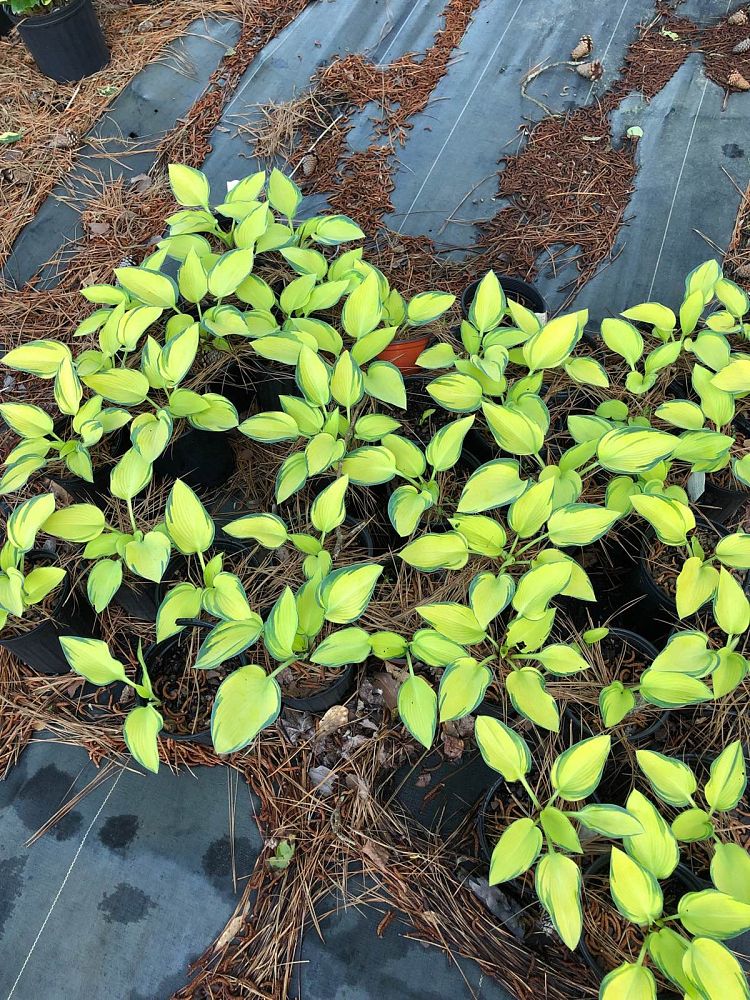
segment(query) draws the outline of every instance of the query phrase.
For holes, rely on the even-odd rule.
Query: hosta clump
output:
[[[67,571],[61,566],[36,565],[29,568],[29,554],[35,547],[37,536],[47,522],[55,516],[55,495],[47,493],[39,495],[23,502],[14,508],[7,521],[5,542],[0,550],[0,631],[9,626],[19,627],[20,622],[29,610],[39,606],[62,583]]]
[[[750,930],[750,855],[738,844],[723,841],[717,832],[717,815],[734,809],[744,794],[747,781],[741,743],[733,742],[711,763],[710,776],[701,791],[705,807],[699,804],[696,777],[685,762],[650,751],[637,751],[638,763],[659,799],[680,811],[670,825],[646,796],[634,789],[627,801],[627,810],[641,822],[642,832],[623,840],[624,851],[612,848],[610,875],[610,892],[619,914],[642,928],[644,939],[637,962],[626,962],[605,977],[600,992],[601,1000],[617,1000],[624,996],[640,1000],[656,1000],[656,982],[646,959],[682,994],[712,1000],[746,1000],[749,994],[743,970],[724,942]],[[675,913],[665,913],[662,883],[675,873],[680,857],[679,841],[688,843],[700,840],[711,841],[714,849],[709,872],[714,887],[686,893],[679,899]]]
[[[163,726],[163,718],[157,707],[160,703],[153,690],[147,666],[139,643],[137,651],[137,661],[140,666],[141,680],[137,683],[127,676],[126,667],[120,659],[113,657],[106,642],[88,637],[62,636],[59,643],[72,670],[94,685],[103,686],[114,683],[120,683],[131,687],[144,703],[129,710],[123,725],[123,735],[127,746],[134,758],[147,769],[156,773],[159,767],[159,758],[157,737]]]
[[[183,619],[193,618],[202,611],[219,620],[203,640],[193,667],[198,670],[213,670],[262,641],[266,656],[277,664],[270,672],[254,662],[232,672],[219,686],[212,716],[211,730],[215,749],[223,754],[245,747],[261,729],[274,722],[281,708],[281,691],[276,677],[288,667],[307,662],[333,668],[363,662],[371,652],[370,638],[364,630],[352,625],[366,610],[383,566],[365,562],[335,568],[325,542],[344,522],[346,515],[344,499],[348,481],[344,475],[323,490],[312,504],[310,518],[318,534],[291,532],[280,518],[271,514],[250,514],[227,524],[224,530],[233,538],[252,539],[269,549],[277,549],[288,543],[304,554],[303,570],[305,581],[295,591],[288,585],[264,617],[251,608],[241,579],[222,570],[219,556],[204,564],[203,554],[213,541],[213,525],[205,511],[183,505],[176,514],[177,498],[167,513],[167,527],[180,551],[197,553],[204,570],[204,587],[185,582],[169,589],[157,614],[157,639],[164,639],[180,631]],[[318,641],[326,625],[345,625],[350,627],[334,631]]]
[[[580,865],[571,855],[583,855],[579,832],[580,828],[610,838],[628,837],[641,833],[640,821],[620,806],[599,803],[581,804],[597,790],[610,749],[610,736],[602,735],[574,744],[555,759],[549,773],[550,797],[542,802],[526,779],[531,767],[531,754],[524,739],[497,719],[481,715],[476,718],[475,736],[484,760],[509,783],[520,782],[529,798],[529,815],[515,820],[504,829],[491,855],[489,884],[505,883],[521,876],[535,865],[535,891],[541,903],[551,918],[558,934],[570,949],[576,949],[581,936],[583,924],[581,893],[582,879]]]

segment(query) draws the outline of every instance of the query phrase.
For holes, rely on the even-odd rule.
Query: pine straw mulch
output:
[[[202,33],[201,18],[214,17],[243,18],[246,5],[239,0],[187,0],[178,4],[133,5],[113,0],[97,0],[95,5],[111,54],[111,62],[103,70],[76,83],[60,84],[40,74],[16,30],[0,40],[0,90],[4,97],[0,109],[0,131],[20,131],[24,138],[11,146],[0,147],[0,263],[5,260],[18,233],[33,218],[41,203],[70,170],[87,133],[103,115],[109,103],[143,67],[161,58],[166,45],[184,34],[194,21],[193,33]]]

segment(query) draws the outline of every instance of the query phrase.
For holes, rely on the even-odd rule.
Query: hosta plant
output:
[[[622,807],[598,802],[583,804],[598,788],[610,748],[610,736],[596,736],[572,745],[555,759],[550,769],[548,782],[551,794],[544,802],[540,800],[527,778],[532,764],[530,751],[524,739],[497,719],[479,715],[475,725],[475,736],[484,760],[509,783],[520,782],[529,798],[529,815],[515,820],[504,829],[491,855],[489,884],[505,883],[521,876],[535,865],[535,888],[538,899],[551,918],[556,930],[569,949],[576,949],[583,929],[582,880],[580,864],[570,855],[583,855],[579,832],[580,828],[609,838],[631,837],[641,832],[641,822]]]
[[[137,661],[140,666],[141,679],[138,683],[127,676],[125,664],[112,655],[106,642],[88,637],[62,636],[59,643],[72,670],[94,685],[103,686],[114,683],[124,684],[132,688],[143,702],[129,711],[123,725],[124,740],[133,757],[143,766],[154,773],[158,772],[159,758],[157,737],[163,726],[163,719],[158,709],[159,701],[154,693],[140,643],[137,650]]]
[[[29,608],[39,605],[59,586],[66,574],[66,570],[60,566],[28,566],[28,554],[35,546],[38,533],[44,529],[45,522],[55,514],[55,499],[52,493],[38,495],[17,505],[9,515],[6,526],[6,538],[0,550],[0,630],[4,629],[9,621],[15,625],[15,619],[22,619]]]

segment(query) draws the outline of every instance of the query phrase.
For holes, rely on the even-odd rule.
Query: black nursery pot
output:
[[[331,684],[305,697],[296,697],[285,695],[282,688],[282,701],[285,707],[301,711],[316,713],[324,712],[336,705],[342,704],[353,688],[355,676],[355,667],[350,664],[343,667],[340,673]]]
[[[7,13],[4,7],[0,7],[0,37],[7,36],[14,26],[14,23]]]
[[[498,275],[498,281],[507,298],[519,303],[533,312],[545,322],[549,311],[546,301],[539,291],[531,284],[515,277],[502,275]],[[461,300],[462,311],[465,318],[469,318],[469,311],[480,282],[477,280],[468,285],[462,293]]]
[[[10,13],[10,20],[17,25],[19,33],[40,71],[46,76],[58,82],[75,82],[100,70],[109,63],[110,55],[98,20],[90,0],[73,0],[63,6],[38,16],[22,17]]]
[[[69,673],[70,669],[59,642],[59,637],[64,635],[93,636],[98,634],[95,613],[87,601],[78,595],[72,586],[68,572],[58,586],[57,597],[51,611],[51,616],[28,631],[6,639],[0,632],[0,645],[32,669],[43,675],[61,675]],[[53,555],[43,550],[31,550],[26,557],[30,564],[49,565],[56,561]]]
[[[236,457],[226,433],[200,430],[191,428],[170,443],[164,452],[153,464],[153,482],[173,482],[175,478],[179,478],[196,491],[216,489],[224,485],[236,470]],[[111,465],[97,467],[94,463],[93,484],[75,476],[49,476],[79,501],[96,503],[109,493]],[[114,452],[119,456],[131,446],[127,430],[116,432]]]
[[[679,864],[669,880],[679,887],[680,895],[690,892],[698,891],[706,887],[685,865]],[[582,934],[577,951],[586,964],[597,976],[601,980],[607,972],[592,953],[586,943],[585,934]],[[583,884],[585,893],[586,881],[598,876],[607,875],[609,871],[610,861],[609,853],[598,856],[583,874]],[[669,989],[665,991],[659,990],[659,998],[665,1000],[681,1000],[682,996]]]
[[[168,653],[184,639],[185,633],[183,632],[151,645],[145,650],[144,657],[151,682],[158,673],[157,665],[162,657]],[[180,742],[196,743],[206,746],[212,746],[210,729],[196,731],[192,733],[184,733],[162,730],[161,736]],[[185,627],[207,632],[212,628],[212,624],[198,619],[182,619],[177,622]],[[140,705],[148,704],[145,700],[136,694],[136,699]],[[143,682],[143,671],[139,668],[138,675],[139,684]]]
[[[707,516],[713,521],[721,525],[725,525],[732,522],[744,504],[750,500],[750,492],[741,486],[721,486],[710,473],[706,475],[704,492],[698,500],[699,506],[704,509]],[[736,415],[734,422],[734,430],[746,439],[750,440],[750,422],[742,416]]]
[[[610,628],[608,637],[613,637],[620,640],[623,644],[631,647],[651,661],[658,655],[658,648],[638,633],[623,628]],[[662,710],[655,713],[655,720],[644,728],[635,732],[627,734],[627,741],[631,746],[640,747],[648,747],[654,742],[654,738],[664,726],[670,710]],[[584,739],[590,736],[595,735],[576,713],[573,707],[569,706],[565,710],[564,715],[570,722],[579,739]],[[627,716],[619,726],[627,726]]]

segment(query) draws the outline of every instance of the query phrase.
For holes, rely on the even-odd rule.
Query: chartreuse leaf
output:
[[[482,402],[482,409],[490,430],[501,450],[513,455],[525,456],[538,453],[544,442],[544,429],[523,411],[513,404],[502,406],[486,400]]]
[[[169,590],[161,603],[157,612],[156,625],[156,631],[157,641],[160,642],[181,631],[183,626],[177,625],[177,619],[195,619],[200,612],[202,597],[202,590],[189,583],[185,582],[177,585]]]
[[[295,440],[300,436],[300,430],[294,417],[285,412],[268,411],[254,415],[243,421],[238,428],[244,435],[254,440],[266,443],[274,443]]]
[[[221,683],[216,694],[211,719],[211,732],[214,748],[217,753],[232,753],[242,748],[252,741],[259,731],[272,724],[278,716],[281,706],[281,692],[276,680],[266,674],[260,666],[248,665],[235,670]]]
[[[91,504],[74,504],[53,513],[47,518],[42,526],[43,531],[55,537],[72,542],[87,542],[99,536],[105,527],[105,518],[103,512]]]
[[[204,573],[206,588],[203,593],[202,602],[203,607],[209,614],[227,621],[237,621],[258,620],[249,605],[244,589],[238,577],[231,573],[219,571],[209,573],[209,564]]]
[[[87,596],[96,613],[101,613],[108,605],[121,586],[123,574],[122,561],[118,559],[102,559],[93,566],[87,577]]]
[[[143,490],[149,483],[152,477],[152,465],[136,449],[132,448],[127,450],[113,468],[110,474],[110,491],[114,497],[125,500],[130,500]]]
[[[359,485],[377,485],[390,481],[396,473],[396,466],[395,459],[392,453],[387,447],[380,445],[370,445],[355,449],[347,454],[342,463],[342,470],[352,483]]]
[[[325,612],[326,621],[340,624],[349,624],[361,616],[367,608],[377,581],[384,568],[380,566],[363,563],[347,566],[329,573],[322,582],[320,588],[320,600]]]
[[[302,200],[301,191],[291,178],[287,177],[275,167],[269,177],[267,190],[268,194],[268,201],[275,210],[283,215],[291,222],[297,211]]]
[[[294,654],[294,641],[299,623],[296,602],[292,590],[287,586],[274,604],[266,619],[264,630],[264,643],[270,654],[280,662],[291,658]]]
[[[92,638],[68,636],[62,636],[59,641],[66,659],[72,670],[93,684],[102,686],[117,680],[126,681],[125,668],[121,661],[113,657],[106,642]]]
[[[506,678],[506,687],[514,708],[522,715],[542,728],[555,732],[559,732],[559,712],[554,698],[546,692],[544,678],[538,670],[530,667],[524,667],[512,671]]]
[[[641,675],[640,692],[644,699],[650,703],[663,708],[683,707],[689,705],[712,700],[713,696],[711,691],[706,684],[696,678],[681,673],[658,670],[652,666]]]
[[[588,669],[590,665],[576,648],[563,644],[552,644],[537,652],[528,655],[540,662],[547,671],[553,674],[563,676],[576,673]]]
[[[419,629],[414,635],[410,644],[410,650],[415,658],[429,666],[446,666],[467,653],[464,647],[437,632],[430,629]]]
[[[653,468],[659,463],[670,457],[679,440],[674,435],[650,428],[642,428],[635,425],[610,431],[599,440],[597,454],[600,464],[610,472],[625,474],[642,474]]]
[[[479,513],[511,503],[522,495],[528,483],[520,478],[518,461],[511,459],[499,459],[480,466],[468,479],[463,489],[457,508],[458,513]]]
[[[571,859],[560,853],[546,854],[537,864],[535,876],[535,884],[537,896],[552,920],[557,932],[569,949],[574,950],[578,945],[582,931],[581,886],[581,874],[578,865]]]
[[[482,515],[460,515],[449,519],[452,526],[465,538],[470,552],[494,558],[500,556],[507,541],[507,536],[505,530],[499,522],[489,517]]]
[[[672,822],[671,829],[677,839],[683,842],[693,842],[707,839],[714,834],[714,826],[709,815],[702,809],[696,807],[682,811]]]
[[[21,437],[29,439],[36,439],[52,433],[53,429],[53,421],[50,415],[36,405],[20,403],[1,403],[0,408],[0,414],[10,428]]]
[[[519,582],[512,601],[513,608],[522,616],[532,619],[541,618],[544,614],[551,599],[562,592],[570,581],[572,571],[568,562],[554,562],[538,566],[525,573]]]
[[[713,601],[713,613],[717,624],[728,636],[743,635],[750,627],[750,600],[746,597],[742,587],[732,574],[722,566],[719,570],[719,579]]]
[[[470,644],[480,642],[486,638],[486,633],[471,609],[462,605],[451,602],[444,602],[424,605],[416,609],[420,616],[441,634],[454,641],[461,644]]]
[[[663,894],[658,882],[652,874],[626,853],[613,846],[611,850],[610,875],[610,889],[613,900],[617,908],[628,920],[640,925],[647,926],[662,915],[663,907]]]
[[[10,351],[3,356],[2,363],[6,367],[36,375],[42,378],[53,378],[57,373],[61,364],[72,356],[70,350],[66,345],[54,340],[37,340],[32,343],[22,345]]]
[[[199,649],[194,668],[207,670],[214,669],[228,660],[240,654],[257,640],[263,628],[263,623],[259,616],[253,612],[247,619],[236,621],[225,621],[214,627],[207,635]]]
[[[552,785],[562,799],[569,801],[578,801],[591,795],[599,784],[611,745],[611,736],[601,735],[578,742],[559,755],[553,763],[550,774]]]
[[[311,506],[310,517],[313,526],[320,532],[324,534],[329,533],[343,523],[346,515],[344,500],[349,481],[348,476],[344,474],[329,485],[316,497]]]
[[[408,303],[406,316],[409,326],[421,326],[432,322],[445,313],[455,302],[455,296],[451,294],[437,291],[429,291],[415,295]]]
[[[627,799],[626,808],[641,824],[642,832],[624,838],[623,845],[628,854],[659,879],[668,878],[676,868],[679,861],[679,848],[669,826],[652,803],[635,788]]]
[[[436,472],[446,471],[454,466],[460,457],[464,440],[475,419],[473,415],[449,423],[438,430],[433,437],[428,445],[425,453],[427,460],[433,467]]]
[[[730,843],[717,843],[714,847],[714,852],[710,869],[712,882],[719,891],[726,893],[745,903],[750,904],[750,854],[738,844]]]
[[[699,937],[690,942],[683,960],[683,967],[689,981],[698,992],[699,1000],[747,1000],[750,996],[747,979],[740,964],[731,952],[723,945],[708,937]]]
[[[741,742],[737,740],[728,745],[711,764],[710,776],[705,785],[704,792],[707,801],[713,811],[725,812],[735,808],[745,792],[747,781],[745,760]]]
[[[370,636],[371,650],[376,657],[382,660],[386,660],[403,657],[409,647],[408,641],[396,633],[388,631],[375,632]]]
[[[517,733],[512,730],[499,720],[490,716],[478,715],[475,722],[475,738],[485,763],[504,777],[506,781],[513,782],[518,781],[527,774],[531,766],[531,755],[526,741]]]
[[[675,806],[686,806],[691,804],[692,796],[697,787],[696,779],[690,767],[684,762],[650,750],[637,750],[636,755],[638,764],[656,793],[663,801]]]
[[[574,503],[559,508],[552,513],[548,520],[549,538],[553,545],[566,547],[573,545],[583,546],[595,542],[605,534],[620,516],[619,511],[592,504]]]
[[[734,690],[740,685],[748,673],[749,664],[745,657],[740,654],[725,648],[719,651],[719,665],[712,671],[713,692],[716,699],[720,698]]]
[[[672,546],[681,546],[686,544],[687,532],[695,528],[695,518],[689,507],[677,500],[662,496],[639,494],[633,494],[630,499],[632,505],[639,514],[646,519],[654,529],[658,537],[664,544]]]
[[[659,970],[670,980],[679,986],[688,994],[694,988],[683,969],[683,960],[690,942],[683,936],[667,926],[660,929],[651,931],[648,937],[648,952]]]
[[[398,693],[398,710],[402,721],[412,736],[422,745],[429,749],[433,741],[437,723],[437,698],[435,692],[423,677],[416,675],[411,675],[402,683]]]
[[[715,546],[715,555],[724,566],[743,569],[750,569],[750,534],[742,532],[735,532],[720,539]]]
[[[480,626],[485,628],[505,609],[512,598],[515,587],[514,581],[509,573],[501,573],[496,575],[489,571],[485,571],[474,576],[469,589],[469,599],[471,608]]]
[[[564,812],[549,804],[540,812],[540,821],[545,834],[553,844],[572,853],[582,853],[581,845],[575,828]]]
[[[539,855],[543,841],[542,832],[531,818],[523,817],[512,822],[502,833],[493,851],[490,863],[489,880],[490,885],[502,883],[515,878],[528,870]]]
[[[186,555],[205,552],[211,545],[214,539],[215,528],[213,521],[197,496],[191,488],[181,480],[177,478],[170,492],[165,509],[165,522],[167,533],[179,551]]]
[[[48,566],[39,566],[29,572],[23,580],[23,600],[26,605],[33,605],[40,602],[61,583],[66,574],[66,570],[62,567]]]
[[[615,318],[605,318],[601,324],[601,332],[603,340],[609,349],[623,357],[632,370],[644,351],[644,344],[642,336],[635,326],[623,320]]]
[[[371,397],[401,409],[407,409],[406,391],[402,374],[397,367],[388,362],[382,361],[374,361],[368,367],[364,375],[364,390]]]
[[[348,242],[363,239],[365,235],[358,225],[346,215],[339,214],[323,217],[317,224],[313,237],[316,241],[325,245],[336,246]]]
[[[640,821],[625,809],[616,805],[594,803],[586,806],[572,814],[582,825],[588,829],[607,837],[616,838],[635,835],[643,831]]]
[[[715,653],[708,649],[708,636],[704,633],[694,630],[688,630],[671,636],[665,647],[653,661],[652,670],[660,672],[676,672],[698,677],[704,676],[714,668],[717,662]]]
[[[492,671],[485,665],[470,657],[462,657],[446,668],[441,678],[438,695],[440,722],[446,722],[462,718],[474,711],[484,697],[485,692],[492,679]]]
[[[714,567],[704,564],[703,560],[696,555],[687,559],[683,564],[676,583],[676,604],[679,617],[683,619],[693,614],[712,598],[718,584],[719,574]]]
[[[144,267],[123,267],[114,269],[118,281],[129,294],[146,305],[167,309],[174,309],[177,303],[178,291],[176,282],[168,276]],[[123,369],[117,369],[119,374]]]
[[[169,164],[168,169],[170,186],[175,197],[179,204],[189,208],[196,207],[209,208],[210,187],[207,177],[200,171],[183,164]]]
[[[157,737],[163,726],[163,719],[161,715],[151,704],[133,708],[126,717],[123,727],[123,734],[125,742],[132,756],[143,766],[154,773],[158,773],[159,765],[159,759]]]
[[[534,371],[558,367],[567,359],[580,338],[579,317],[576,313],[553,318],[537,333],[532,336],[523,344],[522,353],[530,371]]]
[[[678,904],[678,914],[683,927],[692,934],[705,936],[720,940],[730,939],[750,930],[750,905],[734,898],[728,894],[714,889],[707,889],[701,891],[688,893],[681,898]]]
[[[362,662],[370,655],[371,649],[370,637],[363,629],[356,627],[349,627],[341,630],[330,635],[319,645],[311,656],[311,662],[331,667],[337,667]]]
[[[541,527],[545,523],[552,512],[552,495],[555,483],[552,478],[529,486],[521,496],[511,504],[508,514],[508,521],[509,525],[519,538],[528,538],[537,533]]]
[[[628,689],[619,681],[614,681],[601,690],[599,696],[599,705],[601,717],[605,727],[610,728],[619,724],[635,706],[636,700],[634,693]]]
[[[652,972],[644,966],[626,962],[616,968],[607,974],[601,982],[599,996],[600,1000],[657,1000],[656,982]]]
[[[27,500],[15,507],[6,524],[6,534],[7,540],[19,553],[24,553],[33,548],[37,534],[43,525],[49,520],[55,509],[55,496],[51,493],[37,495]]]
[[[433,499],[426,490],[418,490],[409,484],[395,488],[388,501],[388,515],[391,523],[398,534],[402,537],[407,537],[413,533],[423,514],[433,503]]]
[[[288,539],[289,535],[285,524],[280,518],[272,514],[256,514],[239,518],[227,524],[223,528],[224,532],[234,538],[243,539],[253,539],[268,549],[276,549],[282,546]]]

